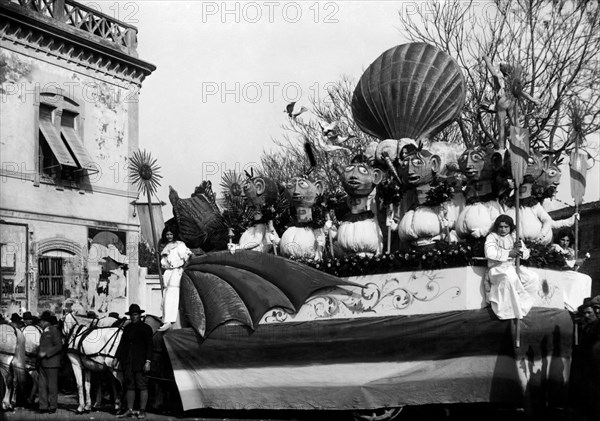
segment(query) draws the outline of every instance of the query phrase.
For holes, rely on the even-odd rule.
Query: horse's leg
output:
[[[30,395],[28,398],[28,402],[32,405],[35,403],[35,399],[38,389],[38,374],[36,370],[33,370],[31,373],[32,383],[32,387]]]
[[[122,405],[121,394],[123,384],[123,380],[121,375],[119,371],[115,370],[110,370],[111,376],[111,383],[114,402],[115,411],[118,412],[121,408]]]
[[[95,386],[95,396],[94,400],[92,404],[92,409],[95,410],[99,409],[102,405],[103,397],[103,384],[101,377],[103,373],[91,372],[91,391]]]
[[[85,401],[84,400],[83,382],[82,365],[79,356],[69,353],[68,356],[72,366],[73,371],[77,386],[78,394],[78,402],[79,404],[76,410],[77,413],[83,413]]]
[[[8,378],[8,374],[3,372],[1,376],[2,381],[4,388],[4,395],[2,399],[2,410],[5,411],[9,409],[10,393],[10,389],[8,385],[9,383]]]
[[[85,404],[84,411],[87,412],[91,411],[91,398],[90,394],[91,378],[90,380],[91,375],[91,371],[86,369],[83,369],[84,386],[85,396]]]
[[[10,384],[11,384],[10,389],[11,389],[10,398],[10,408],[12,409],[16,407],[17,394],[18,388],[18,380],[17,376],[14,371],[15,370],[14,366],[10,368],[12,368],[12,372]]]

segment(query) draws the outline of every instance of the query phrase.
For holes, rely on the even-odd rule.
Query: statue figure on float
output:
[[[228,249],[232,254],[239,250],[250,250],[262,252],[267,252],[276,251],[275,247],[279,244],[280,239],[274,228],[272,220],[265,213],[277,202],[279,195],[279,188],[277,183],[273,180],[269,178],[246,173],[247,177],[243,184],[242,188],[245,198],[249,203],[250,207],[254,209],[254,214],[251,226],[247,228],[240,238],[238,244],[228,243]]]
[[[428,149],[418,148],[407,153],[402,160],[400,170],[400,177],[404,185],[410,186],[406,196],[413,198],[411,209],[403,214],[398,227],[398,234],[402,242],[407,242],[416,247],[430,245],[439,240],[456,241],[456,237],[453,233],[454,225],[460,209],[460,205],[447,201],[440,203],[433,203],[428,201],[427,195],[437,174],[441,172],[442,164],[440,156],[433,154]]]
[[[542,205],[543,197],[534,194],[534,186],[539,191],[544,191],[558,185],[560,178],[560,171],[557,165],[552,169],[552,161],[549,156],[545,156],[537,150],[532,150],[529,157],[523,183],[520,187],[520,219],[519,223],[520,233],[523,240],[547,245],[551,243],[553,238],[552,230],[572,226],[578,215],[558,221],[554,221]],[[513,197],[509,197],[503,204],[503,213],[515,218],[516,211]],[[505,165],[510,174],[510,160],[505,157]]]
[[[334,247],[336,256],[340,255],[349,255],[372,256],[381,254],[383,246],[383,236],[375,215],[369,207],[368,198],[378,184],[382,181],[383,173],[380,169],[374,168],[366,162],[365,154],[359,154],[342,170],[338,170],[341,178],[342,186],[348,197],[348,204],[351,210],[342,219],[335,237],[335,243]]]
[[[458,165],[467,182],[464,192],[466,203],[456,222],[456,232],[459,238],[485,238],[489,233],[496,218],[504,212],[497,199],[497,195],[492,182],[495,176],[496,171],[502,167],[502,155],[498,151],[478,145],[467,147],[458,160]]]
[[[325,242],[325,238],[324,225],[320,225],[313,217],[313,206],[316,202],[318,197],[324,193],[324,186],[321,180],[311,180],[307,174],[289,179],[285,187],[285,192],[289,200],[295,211],[294,225],[290,227],[283,233],[280,243],[280,249],[281,255],[288,257],[301,258],[306,258],[318,261],[322,259]]]

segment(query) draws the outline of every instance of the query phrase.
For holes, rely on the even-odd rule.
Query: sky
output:
[[[168,204],[162,208],[165,220],[173,216],[168,197],[168,185],[172,186],[183,197],[188,197],[203,180],[210,179],[216,192],[223,173],[229,170],[240,170],[256,167],[262,152],[274,148],[272,138],[281,138],[284,132],[282,126],[287,120],[284,110],[288,102],[295,101],[300,105],[309,105],[310,97],[323,98],[327,93],[327,84],[335,82],[345,75],[358,80],[365,68],[384,51],[406,41],[399,28],[398,13],[409,13],[423,3],[388,1],[279,1],[237,2],[207,1],[157,1],[151,0],[115,2],[108,0],[93,4],[104,12],[138,28],[138,53],[140,58],[157,66],[157,70],[144,81],[140,95],[139,146],[157,158],[163,177],[157,196]],[[585,202],[600,199],[599,174],[597,164],[589,174]],[[572,203],[566,167],[559,192],[551,207],[559,208]],[[590,142],[600,144],[597,134]]]

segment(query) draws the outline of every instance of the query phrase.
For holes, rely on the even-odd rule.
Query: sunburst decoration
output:
[[[149,152],[137,150],[139,151],[134,152],[130,159],[129,170],[130,179],[133,184],[137,185],[138,191],[142,192],[148,196],[155,193],[158,187],[161,185],[159,181],[163,176],[159,174],[160,168],[157,164],[157,160],[153,158]]]
[[[243,180],[240,174],[235,171],[227,171],[222,175],[222,179],[220,185],[223,190],[224,195],[229,195],[233,197],[240,197],[242,194],[242,186]]]

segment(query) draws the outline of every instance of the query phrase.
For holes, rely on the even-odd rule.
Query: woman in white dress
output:
[[[161,266],[164,270],[163,277],[165,289],[162,304],[162,314],[163,324],[158,331],[167,331],[177,319],[179,306],[180,282],[183,271],[183,266],[192,254],[192,253],[184,243],[176,240],[175,233],[169,229],[164,232],[164,239],[168,242],[161,252]]]
[[[539,278],[536,273],[524,267],[520,266],[518,274],[515,267],[515,258],[519,257],[525,259],[529,259],[529,251],[520,240],[516,240],[514,220],[508,215],[500,215],[495,220],[492,231],[487,235],[485,243],[485,255],[488,260],[490,286],[489,299],[492,309],[499,319],[522,319],[527,314],[534,304],[539,287]]]

